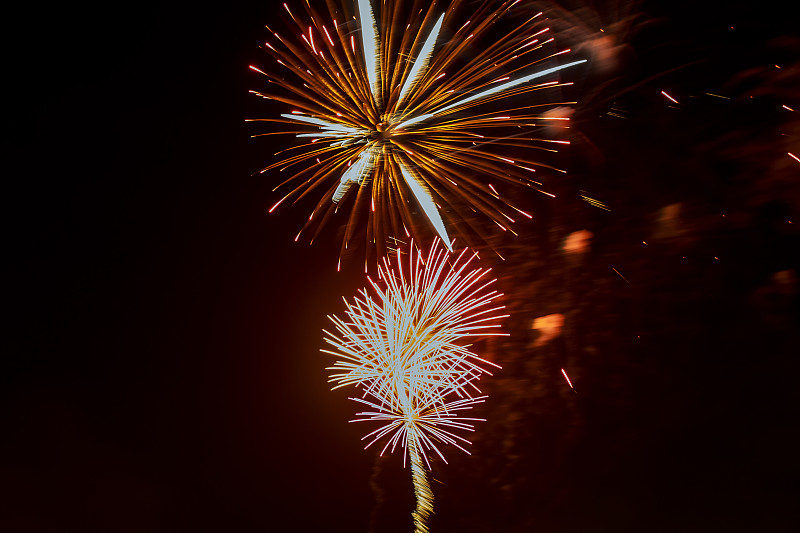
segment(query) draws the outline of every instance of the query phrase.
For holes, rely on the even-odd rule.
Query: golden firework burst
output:
[[[266,89],[250,92],[291,107],[279,117],[253,120],[286,124],[288,129],[258,135],[291,134],[306,141],[281,153],[281,159],[261,170],[289,174],[275,189],[288,189],[270,211],[287,200],[295,201],[316,193],[320,198],[302,231],[314,229],[313,241],[322,226],[347,204],[349,211],[342,241],[342,252],[349,246],[358,228],[364,227],[367,240],[381,257],[391,238],[426,240],[432,228],[449,249],[452,235],[460,235],[467,244],[486,237],[485,219],[507,231],[519,216],[531,217],[501,195],[502,183],[539,187],[532,174],[540,167],[552,168],[533,156],[533,149],[555,151],[560,141],[537,136],[537,128],[554,119],[543,114],[550,107],[568,102],[540,102],[521,96],[558,85],[557,72],[584,61],[559,64],[559,57],[570,50],[555,51],[540,13],[500,28],[502,19],[520,0],[484,1],[464,19],[465,1],[414,0],[409,6],[398,0],[384,0],[377,14],[369,0],[326,1],[327,13],[320,13],[306,0],[302,17],[283,4],[299,34],[288,38],[276,32],[263,47],[289,75],[271,75],[255,66],[250,67],[270,78]],[[472,214],[485,215],[483,222]]]

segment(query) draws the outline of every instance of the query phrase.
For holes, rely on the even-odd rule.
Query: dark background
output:
[[[7,12],[4,55],[9,163],[4,174],[6,340],[3,359],[0,524],[5,531],[409,531],[413,494],[399,455],[380,460],[361,446],[346,393],[328,392],[320,329],[364,281],[358,260],[337,273],[335,231],[312,246],[292,241],[307,213],[302,206],[265,213],[275,200],[269,175],[252,174],[272,160],[271,142],[249,139],[254,129],[243,121],[281,111],[246,93],[262,81],[246,67],[268,62],[257,46],[280,14],[280,3],[226,2],[210,8],[200,4],[39,5]],[[470,458],[451,450],[451,465],[434,464],[435,531],[795,531],[798,525],[797,353],[798,179],[798,118],[780,105],[800,109],[796,19],[778,3],[681,1],[620,5],[641,16],[617,27],[619,65],[576,74],[573,146],[562,154],[571,177],[547,183],[559,198],[519,198],[536,214],[518,239],[496,240],[508,261],[491,260],[512,314],[509,339],[483,347],[505,369],[485,382],[490,395]],[[599,22],[608,28],[616,15],[609,6],[564,4],[577,17],[561,39],[588,55]],[[546,342],[530,327],[534,318],[555,313],[566,316],[561,336]],[[584,228],[592,233],[591,245],[580,253],[566,253],[563,239]],[[580,191],[609,205],[610,213],[581,202]],[[559,369],[568,369],[578,394],[568,388]],[[661,89],[682,102],[671,107]]]

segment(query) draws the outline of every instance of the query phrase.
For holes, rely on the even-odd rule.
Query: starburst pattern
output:
[[[385,439],[381,454],[400,448],[406,450],[411,467],[417,501],[414,517],[418,531],[426,531],[425,520],[432,510],[433,499],[425,472],[430,466],[426,452],[432,451],[446,462],[439,445],[452,445],[468,453],[465,447],[470,442],[455,432],[473,430],[472,423],[480,419],[463,417],[459,414],[485,399],[476,383],[495,364],[476,355],[466,343],[471,339],[500,335],[498,321],[508,315],[499,314],[504,308],[493,303],[501,294],[491,288],[490,270],[470,267],[475,255],[465,249],[454,259],[436,240],[426,257],[411,244],[405,268],[403,255],[398,250],[395,268],[387,258],[379,270],[381,283],[370,280],[372,290],[363,289],[351,304],[346,301],[346,320],[331,316],[337,333],[326,332],[326,343],[333,348],[321,350],[338,358],[329,369],[334,387],[353,386],[362,389],[362,396],[353,400],[368,408],[353,421],[379,422],[380,426],[366,435],[367,448]]]
[[[305,18],[295,14],[287,4],[283,5],[300,33],[298,41],[276,33],[263,47],[290,75],[269,75],[255,66],[250,67],[270,78],[270,90],[250,92],[293,107],[279,118],[256,120],[289,124],[289,130],[264,134],[293,134],[307,141],[261,171],[287,171],[290,177],[277,186],[290,189],[271,209],[288,200],[296,201],[314,192],[322,195],[303,230],[315,227],[314,239],[323,225],[345,204],[352,204],[341,246],[344,252],[365,217],[366,240],[383,256],[388,238],[422,237],[429,227],[450,247],[450,234],[461,235],[468,244],[475,235],[486,238],[485,224],[475,221],[474,213],[480,213],[506,231],[518,216],[531,217],[500,195],[500,182],[540,187],[532,177],[537,167],[549,167],[531,155],[531,148],[553,152],[560,141],[536,137],[537,128],[550,120],[543,112],[555,103],[532,102],[527,93],[559,86],[555,73],[584,61],[558,64],[557,57],[569,51],[551,51],[552,41],[539,13],[504,27],[502,19],[521,0],[484,1],[464,20],[465,0],[454,0],[445,6],[443,2],[414,0],[409,7],[396,0],[385,0],[375,9],[369,0],[343,1],[326,0],[328,14],[321,14],[305,0]]]

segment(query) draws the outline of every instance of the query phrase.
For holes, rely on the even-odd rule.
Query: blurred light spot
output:
[[[539,317],[534,320],[532,327],[532,329],[539,332],[540,334],[539,338],[535,341],[534,347],[542,346],[560,335],[564,324],[565,318],[563,314],[557,313]]]

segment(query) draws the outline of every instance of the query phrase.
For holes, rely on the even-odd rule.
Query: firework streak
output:
[[[413,516],[417,532],[427,531],[426,519],[432,511],[433,499],[426,472],[430,465],[426,452],[433,452],[446,462],[438,445],[449,444],[465,451],[469,441],[454,431],[473,431],[472,422],[482,419],[462,417],[460,413],[485,400],[476,383],[489,367],[499,367],[470,351],[468,342],[481,338],[500,335],[498,321],[508,315],[500,314],[504,308],[493,303],[502,294],[490,289],[494,280],[487,277],[491,270],[469,268],[474,255],[465,249],[455,259],[435,241],[426,257],[411,244],[404,268],[403,256],[398,250],[395,268],[385,257],[379,272],[381,283],[370,281],[372,291],[362,290],[352,303],[346,302],[346,319],[330,317],[336,328],[336,333],[326,332],[326,342],[332,348],[321,350],[339,359],[328,369],[334,388],[352,385],[361,390],[361,396],[351,399],[367,407],[354,421],[379,422],[380,426],[366,435],[367,448],[380,441],[384,442],[381,454],[403,448],[409,459],[417,502]]]
[[[560,86],[556,72],[584,61],[559,64],[559,57],[570,50],[556,51],[540,13],[506,24],[503,19],[520,0],[486,1],[463,17],[465,0],[444,2],[384,0],[376,10],[368,0],[339,2],[327,0],[327,13],[320,13],[306,0],[302,16],[283,4],[296,27],[291,37],[275,33],[262,47],[281,65],[282,75],[270,74],[254,66],[250,67],[270,79],[265,90],[250,92],[291,107],[279,117],[252,120],[285,124],[285,131],[271,131],[253,136],[292,134],[304,142],[280,153],[281,159],[261,170],[287,172],[287,178],[275,188],[287,191],[271,209],[288,200],[295,202],[309,195],[321,196],[302,231],[314,232],[311,241],[340,209],[349,210],[342,240],[343,253],[360,227],[379,257],[385,254],[388,241],[413,237],[423,242],[433,229],[449,249],[452,235],[461,235],[466,243],[486,240],[486,219],[507,231],[519,216],[531,217],[502,196],[494,184],[506,183],[537,188],[542,184],[532,179],[537,168],[554,168],[537,160],[534,150],[553,152],[567,142],[537,137],[537,131],[549,121],[569,119],[543,116],[548,107],[572,103],[534,101],[530,93]]]

